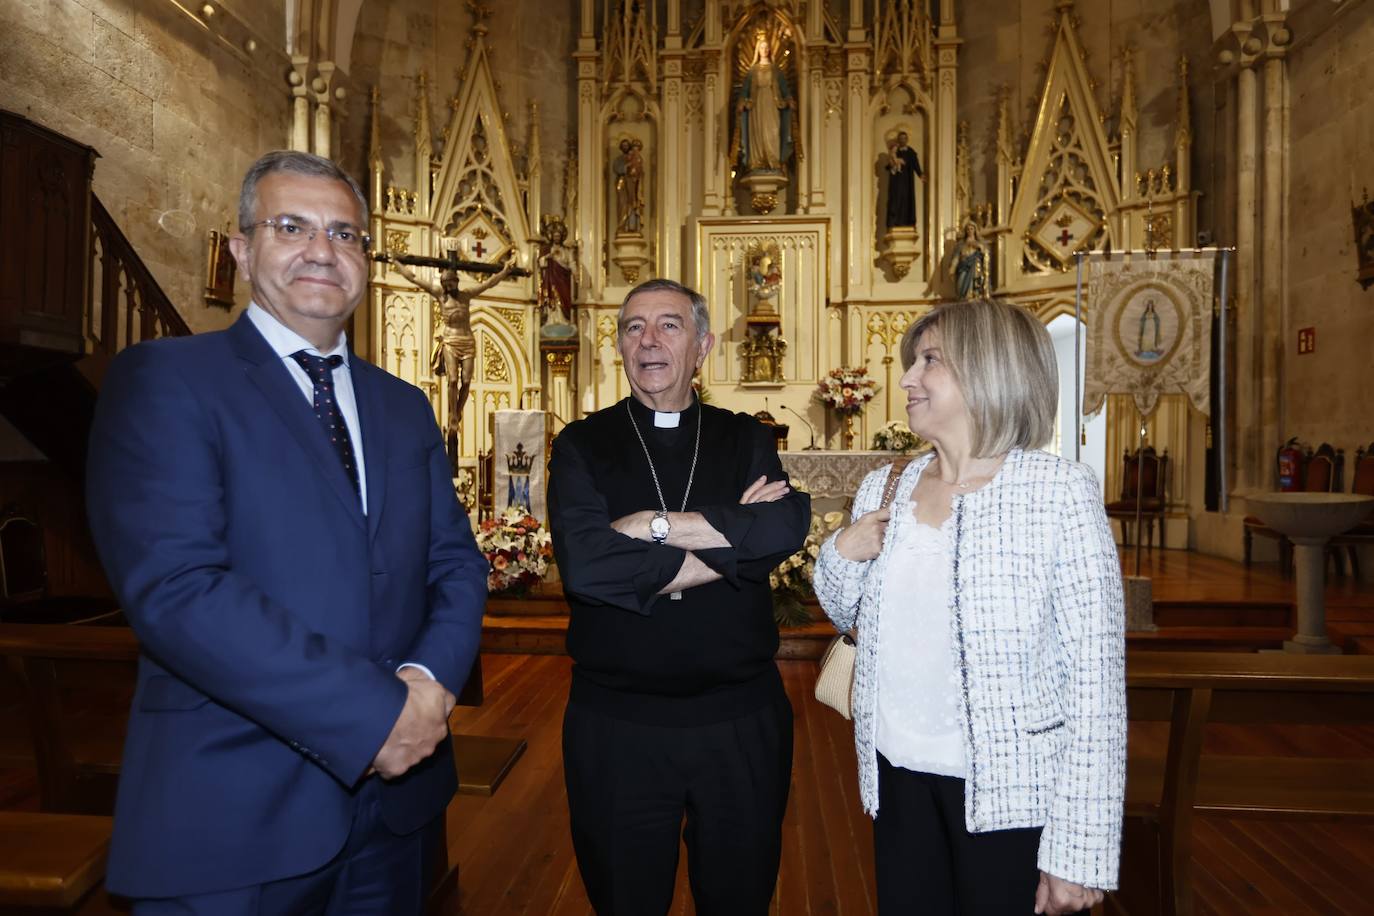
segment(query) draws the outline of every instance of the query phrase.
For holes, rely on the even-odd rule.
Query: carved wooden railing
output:
[[[189,335],[191,330],[98,198],[91,194],[91,268],[86,330],[93,349],[111,356],[126,347],[141,341],[160,337]]]

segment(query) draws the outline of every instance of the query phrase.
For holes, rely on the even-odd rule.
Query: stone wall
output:
[[[94,190],[194,331],[224,327],[233,317],[222,309],[207,307],[203,298],[207,232],[224,228],[235,213],[240,179],[247,166],[263,151],[285,145],[290,124],[286,77],[246,63],[171,3],[142,0],[6,0],[0,4],[0,105],[98,150]],[[255,30],[280,42],[285,31],[281,1],[233,0],[225,5]],[[240,279],[236,313],[248,304],[248,288]]]
[[[1374,287],[1365,292],[1355,281],[1357,266],[1350,206],[1367,190],[1374,195],[1374,34],[1374,3],[1353,3],[1336,10],[1331,4],[1306,4],[1290,19],[1295,42],[1288,60],[1290,101],[1288,196],[1287,310],[1283,332],[1282,431],[1314,445],[1326,441],[1346,449],[1349,464],[1356,446],[1374,441],[1374,400],[1369,395],[1374,379]],[[1316,329],[1316,353],[1297,355],[1297,330],[1309,327]]]

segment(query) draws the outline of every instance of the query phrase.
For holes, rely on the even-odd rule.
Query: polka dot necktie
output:
[[[336,354],[328,357],[316,356],[302,350],[291,354],[291,358],[306,372],[313,384],[313,407],[334,450],[341,460],[345,471],[361,501],[357,464],[350,435],[337,402],[332,371],[343,363],[343,357]]]

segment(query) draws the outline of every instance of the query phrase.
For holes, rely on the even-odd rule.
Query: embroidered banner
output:
[[[1107,394],[1129,394],[1144,418],[1154,412],[1161,394],[1183,392],[1200,412],[1210,415],[1210,366],[1214,257],[1175,257],[1165,254],[1152,261],[1141,256],[1092,261],[1089,266],[1086,367],[1083,412],[1087,416],[1100,410]]]
[[[547,523],[545,473],[546,467],[545,444],[545,413],[541,411],[515,410],[497,410],[494,415],[494,447],[495,489],[493,501],[494,509],[498,515],[510,506],[521,507],[543,523]]]

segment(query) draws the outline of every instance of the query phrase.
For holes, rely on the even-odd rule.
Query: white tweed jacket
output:
[[[1043,826],[1037,868],[1066,880],[1105,890],[1117,888],[1125,778],[1126,738],[1123,596],[1119,563],[1097,482],[1088,467],[1039,451],[1012,450],[991,482],[979,490],[953,497],[952,644],[960,677],[967,768],[965,818],[969,832]],[[888,537],[876,559],[857,563],[840,556],[833,536],[822,546],[813,581],[821,605],[839,631],[859,630],[852,704],[861,796],[865,810],[875,815],[879,806],[875,749],[878,615],[893,538]],[[890,465],[867,475],[854,500],[854,518],[878,507]],[[930,455],[910,462],[894,494],[894,512],[906,505]]]

